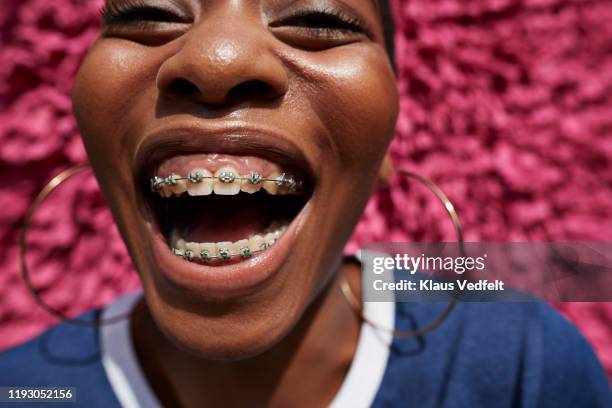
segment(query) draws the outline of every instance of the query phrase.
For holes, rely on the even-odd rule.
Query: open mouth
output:
[[[160,231],[165,238],[169,250],[176,256],[193,263],[211,266],[220,266],[242,262],[268,251],[282,238],[287,229],[308,201],[312,193],[312,182],[306,171],[298,166],[282,165],[260,157],[211,153],[176,156],[163,161],[154,172],[148,174],[146,181],[150,188],[145,196]]]

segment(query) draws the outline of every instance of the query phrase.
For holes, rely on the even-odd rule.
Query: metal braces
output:
[[[206,176],[197,171],[192,171],[185,177],[174,174],[168,176],[164,178],[157,176],[150,179],[150,186],[152,191],[157,192],[164,185],[172,186],[181,180],[186,180],[192,183],[198,183],[205,179],[216,179],[224,183],[231,183],[236,180],[247,181],[251,184],[256,185],[265,182],[273,182],[279,186],[284,186],[295,192],[299,191],[303,186],[303,182],[295,180],[293,176],[283,173],[276,179],[265,178],[256,172],[251,172],[247,177],[238,176],[234,173],[230,171],[223,171],[217,176]]]
[[[228,260],[234,257],[240,257],[244,259],[248,258],[257,253],[265,251],[273,245],[273,243],[263,243],[259,250],[252,250],[247,247],[241,248],[239,253],[230,253],[229,249],[225,248],[220,248],[218,251],[219,255],[211,255],[208,250],[202,250],[197,256],[191,249],[183,250],[175,248],[172,248],[173,255],[177,256],[189,261],[198,260],[206,261],[221,260]]]

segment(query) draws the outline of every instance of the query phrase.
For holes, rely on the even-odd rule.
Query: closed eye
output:
[[[119,5],[114,2],[112,2],[101,11],[103,23],[107,27],[126,25],[139,25],[151,23],[188,23],[187,19],[171,11],[157,7],[148,5],[135,0],[131,0]]]
[[[315,32],[331,34],[341,32],[364,34],[369,37],[373,37],[373,35],[365,23],[360,18],[354,17],[338,10],[330,9],[324,9],[322,10],[304,10],[283,18],[270,24],[270,27],[293,27],[313,30]]]

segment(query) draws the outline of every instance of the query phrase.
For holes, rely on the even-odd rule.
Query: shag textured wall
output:
[[[394,9],[398,27],[397,56],[401,102],[401,115],[391,153],[397,166],[412,169],[438,182],[456,205],[470,240],[519,241],[612,241],[612,23],[612,3],[606,0],[395,0]],[[99,1],[80,0],[4,0],[0,13],[0,218],[0,348],[6,348],[28,339],[55,322],[29,298],[19,278],[17,235],[28,204],[45,181],[63,168],[86,160],[71,113],[70,82],[86,49],[97,33]],[[92,176],[79,176],[52,196],[37,215],[30,239],[29,265],[46,301],[72,315],[109,301],[119,293],[138,287],[138,282]],[[395,179],[389,188],[378,192],[372,199],[348,249],[353,251],[361,241],[453,240],[452,229],[441,207],[425,190]],[[612,375],[612,304],[572,303],[555,305],[583,331]]]

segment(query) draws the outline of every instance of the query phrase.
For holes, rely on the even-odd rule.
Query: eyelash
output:
[[[270,25],[274,27],[288,25],[315,32],[317,34],[323,36],[345,31],[365,34],[372,37],[371,32],[363,21],[340,10],[324,8],[322,9],[302,10]],[[135,26],[146,28],[156,23],[189,23],[188,20],[172,12],[156,7],[149,6],[142,0],[129,0],[122,3],[111,2],[100,11],[103,23],[107,27],[126,25]]]

